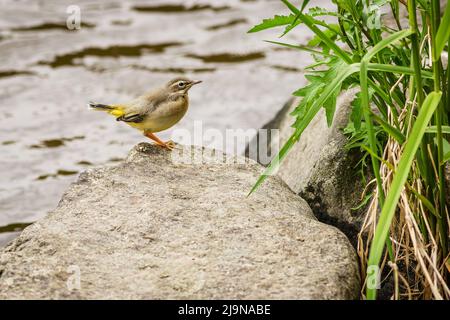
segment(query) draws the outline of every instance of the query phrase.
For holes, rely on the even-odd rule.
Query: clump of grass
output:
[[[353,102],[349,123],[345,131],[349,136],[347,147],[361,149],[362,159],[369,159],[375,179],[368,186],[373,190],[365,221],[359,235],[358,251],[365,281],[362,298],[375,299],[381,282],[392,281],[394,285],[393,299],[450,299],[449,281],[450,274],[449,239],[449,209],[445,199],[447,193],[444,172],[445,163],[450,160],[450,145],[448,141],[450,130],[450,69],[442,64],[441,55],[450,44],[450,4],[441,15],[439,0],[333,0],[337,10],[330,11],[320,8],[308,6],[310,1],[304,0],[298,8],[287,0],[281,0],[291,12],[287,15],[277,15],[252,28],[249,32],[258,32],[270,28],[285,27],[281,37],[302,25],[314,33],[314,37],[306,46],[270,40],[274,44],[309,52],[316,62],[307,68],[308,84],[292,94],[302,98],[293,113],[295,130],[253,188],[252,193],[282,161],[320,109],[325,108],[328,125],[332,124],[338,95],[342,91],[356,86],[360,89]],[[381,12],[390,17],[392,25],[384,24]]]

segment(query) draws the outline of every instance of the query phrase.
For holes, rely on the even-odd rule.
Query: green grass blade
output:
[[[304,0],[302,4],[301,10],[299,11],[303,12],[305,8],[308,4],[310,1],[311,0]]]
[[[396,73],[409,75],[413,75],[415,74],[414,69],[407,67],[399,66],[384,64],[373,63],[369,63],[368,66],[368,70],[373,71],[378,71]],[[433,73],[429,71],[421,70],[421,73],[422,77],[432,79],[433,77]]]
[[[293,13],[297,15],[298,19],[300,20],[312,31],[332,50],[334,51],[337,56],[338,56],[348,64],[352,63],[350,56],[343,50],[332,40],[322,31],[316,26],[313,19],[307,15],[302,14],[296,7],[286,0],[281,0]]]
[[[264,40],[264,41],[269,43],[278,45],[294,49],[305,51],[315,54],[324,56],[329,57],[333,56],[329,54],[324,52],[312,49],[310,47],[302,45],[296,45],[280,42],[268,40]]]
[[[382,128],[400,144],[402,144],[405,142],[406,138],[401,131],[391,125],[382,118],[372,113],[372,117],[374,118],[376,122],[380,124]]]
[[[308,16],[301,13],[298,14],[299,19],[313,31],[322,41],[324,43],[332,50],[334,51],[334,53],[344,61],[349,64],[351,64],[352,60],[348,54],[343,50],[331,39],[313,23],[315,21]]]
[[[428,127],[427,127],[425,132],[428,133],[433,133],[433,134],[437,133],[437,127],[435,126],[430,126]],[[442,133],[450,134],[450,126],[442,126]]]
[[[371,149],[377,154],[376,138],[373,126],[372,119],[372,115],[370,106],[369,101],[368,78],[367,71],[368,61],[364,58],[360,65],[360,85],[361,91],[360,93],[361,105],[367,128],[367,132],[369,144]],[[380,203],[383,203],[384,197],[382,193],[382,187],[381,178],[379,174],[379,166],[378,162],[376,158],[372,156],[372,161],[373,171],[376,177],[377,185],[379,191]]]
[[[439,218],[441,217],[438,215],[434,206],[426,197],[420,194],[415,190],[413,188],[409,188],[410,191],[415,194],[426,208],[435,216]]]
[[[449,157],[450,153],[450,143],[446,140],[443,137],[442,140],[443,154],[442,161],[439,163],[442,165],[450,159]],[[435,142],[437,139],[438,138],[435,138]]]
[[[438,61],[443,50],[446,44],[450,37],[450,5],[448,2],[438,30],[436,35],[435,44],[436,48],[434,52],[434,61]]]
[[[281,0],[289,9],[290,11],[296,15],[297,15],[302,12],[299,10],[292,4],[289,1],[285,0]]]
[[[391,44],[408,36],[412,34],[414,32],[408,29],[406,30],[399,31],[397,32],[392,34],[379,42],[364,55],[363,60],[370,62],[371,59],[379,52]]]
[[[432,92],[427,96],[410,133],[396,171],[388,194],[380,215],[372,242],[368,263],[368,267],[379,266],[383,251],[385,242],[389,232],[390,226],[396,210],[398,201],[405,183],[408,177],[409,171],[419,146],[429,122],[440,101],[442,94],[441,92]],[[368,299],[376,299],[376,288],[367,288],[366,295]]]
[[[287,155],[290,150],[295,143],[296,141],[294,134],[293,134],[283,146],[282,148],[274,158],[269,165],[265,170],[260,176],[248,194],[247,197],[251,195],[267,178],[268,177],[273,174],[274,171],[276,170]]]
[[[263,20],[260,24],[254,26],[254,27],[247,31],[247,33],[253,33],[268,29],[289,25],[294,21],[295,17],[295,16],[291,14],[291,15],[287,16],[283,15],[276,15],[272,18],[264,19]]]
[[[449,161],[450,159],[450,152],[446,153],[443,157],[442,162],[444,163]]]

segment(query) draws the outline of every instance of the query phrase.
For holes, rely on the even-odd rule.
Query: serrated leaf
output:
[[[335,16],[339,15],[335,12],[330,11],[325,9],[321,7],[313,7],[308,10],[308,15],[312,16],[313,17],[320,16],[324,16],[326,15],[331,16]]]
[[[282,26],[289,25],[294,21],[295,17],[296,16],[292,14],[288,16],[284,15],[276,15],[272,18],[265,19],[259,24],[255,26],[251,29],[247,33],[252,33],[257,32],[268,29]]]
[[[326,115],[327,123],[327,127],[331,127],[333,121],[334,113],[335,113],[337,97],[341,90],[341,85],[339,85],[331,95],[325,102],[324,105]]]
[[[321,94],[314,101],[306,113],[302,120],[297,119],[294,125],[296,129],[294,133],[283,146],[277,155],[272,161],[261,176],[260,176],[248,195],[254,192],[279,166],[282,161],[296,142],[298,141],[301,135],[320,109],[323,104],[330,96],[336,88],[337,86],[341,85],[344,80],[353,73],[357,72],[358,68],[356,64],[348,65],[344,63],[345,66],[339,70],[339,72],[331,82],[326,84],[326,86]]]
[[[297,116],[296,122],[301,121],[306,113],[316,101],[328,84],[332,82],[341,71],[349,65],[336,58],[331,58],[326,64],[329,69],[314,71],[304,76],[308,81],[308,85],[304,86],[293,93],[294,96],[303,97],[299,104],[290,115]],[[335,111],[337,97],[341,90],[342,84],[341,82],[323,103],[323,107],[325,108],[328,127],[331,126]]]
[[[338,27],[337,25],[329,25],[331,29],[327,29],[323,31],[323,34],[332,40],[336,39],[338,32],[335,28],[335,27],[339,28]],[[307,45],[313,47],[319,46],[322,42],[323,44],[323,37],[322,39],[319,35],[315,35],[308,43]]]

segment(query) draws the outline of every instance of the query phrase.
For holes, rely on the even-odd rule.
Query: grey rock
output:
[[[268,299],[354,299],[359,297],[360,283],[356,254],[345,236],[337,229],[317,221],[305,201],[292,192],[278,177],[271,177],[266,184],[250,197],[245,197],[263,168],[256,163],[241,157],[231,157],[209,149],[177,146],[172,153],[142,142],[132,150],[126,161],[115,166],[88,170],[66,191],[57,208],[46,217],[25,229],[22,234],[0,252],[0,299],[7,299],[119,299]]]
[[[353,89],[345,92],[338,97],[333,125],[328,129],[324,109],[320,110],[282,163],[277,174],[286,182],[292,191],[299,194],[308,202],[314,213],[319,220],[336,226],[346,234],[354,245],[363,219],[364,208],[357,210],[352,210],[361,203],[361,197],[364,186],[362,179],[355,169],[360,154],[354,151],[349,152],[344,148],[347,140],[342,130],[347,124],[351,108],[350,104],[357,90]],[[291,127],[295,119],[290,114],[298,104],[298,100],[290,100],[281,110],[272,121],[263,128],[270,129],[279,129],[280,148],[295,130]]]

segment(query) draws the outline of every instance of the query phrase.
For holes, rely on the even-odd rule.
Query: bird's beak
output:
[[[201,83],[203,82],[200,80],[196,80],[198,81],[192,81],[191,86]]]

